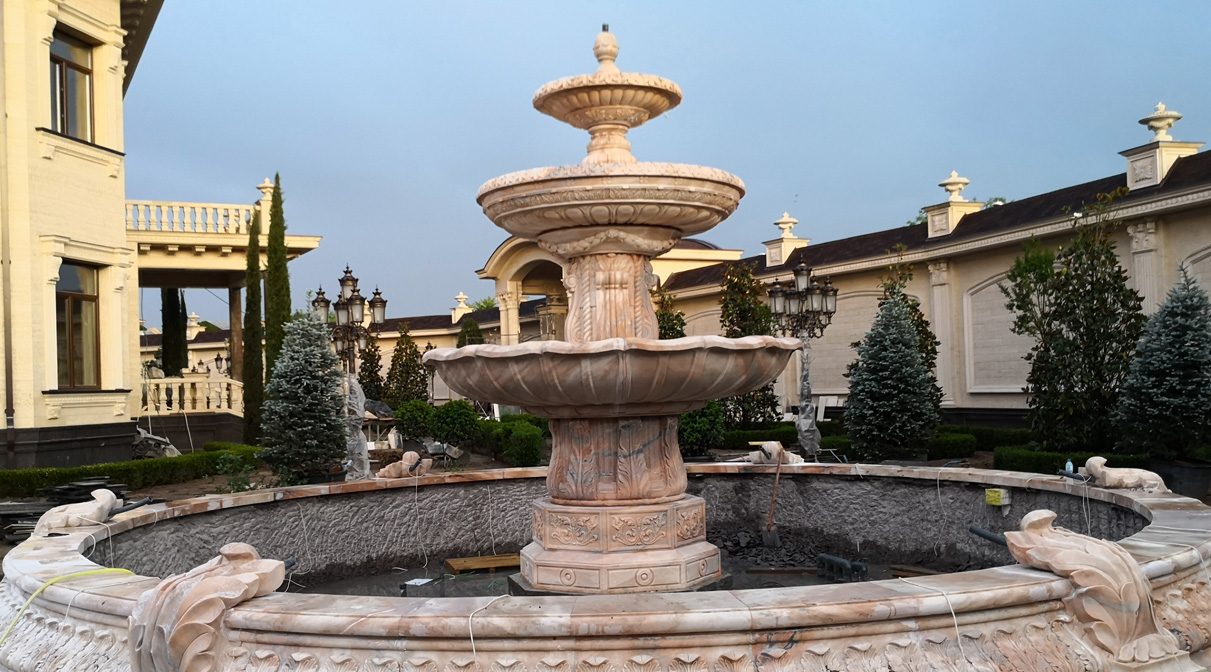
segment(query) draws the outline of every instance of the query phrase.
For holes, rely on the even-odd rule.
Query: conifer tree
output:
[[[1123,386],[1116,417],[1124,450],[1135,453],[1144,448],[1152,455],[1168,459],[1191,457],[1195,449],[1211,446],[1211,345],[1211,300],[1183,266],[1179,269],[1180,279],[1170,291],[1166,300],[1148,321]]]
[[[381,352],[376,339],[371,338],[367,347],[362,354],[362,359],[359,366],[358,380],[367,399],[381,400],[384,392],[384,382],[382,374]]]
[[[754,264],[733,264],[725,267],[722,287],[720,320],[724,337],[735,338],[756,335],[772,335],[774,324],[771,310],[764,300],[767,292],[763,284],[754,277]],[[780,401],[771,383],[757,390],[723,400],[724,413],[729,429],[754,429],[778,420]]]
[[[921,309],[920,300],[905,293],[908,285],[914,277],[912,265],[903,262],[903,253],[908,249],[905,245],[899,244],[889,251],[898,255],[895,263],[889,265],[887,275],[883,277],[881,284],[883,294],[879,301],[879,308],[891,297],[894,289],[899,288],[898,296],[907,303],[910,315],[918,341],[918,350],[933,380],[931,399],[934,405],[940,412],[943,390],[937,382],[936,367],[940,342],[934,333],[928,320]]]
[[[249,220],[249,240],[246,258],[245,293],[245,307],[243,319],[243,353],[244,443],[250,445],[260,445],[263,400],[264,396],[263,326],[261,318],[262,292],[262,278],[260,266],[260,243],[261,217],[255,212]]]
[[[162,308],[162,339],[161,344],[163,369],[167,377],[177,377],[181,375],[181,370],[188,366],[188,343],[186,339],[187,312],[184,305],[183,291],[176,288],[161,288]]]
[[[284,218],[282,193],[279,175],[275,174],[275,179],[271,202],[267,250],[266,284],[267,300],[265,322],[265,356],[267,377],[272,379],[275,364],[283,345],[284,327],[291,317],[291,298],[285,239],[286,224]]]
[[[285,325],[285,336],[275,375],[269,381],[264,405],[262,458],[280,475],[293,482],[309,474],[330,473],[338,469],[346,453],[345,403],[341,388],[342,375],[337,358],[331,347],[328,328],[313,313],[300,315]]]
[[[1031,429],[1047,450],[1059,452],[1084,451],[1099,452],[1113,450],[1117,441],[1112,417],[1118,405],[1120,392],[1145,321],[1139,294],[1128,286],[1126,272],[1119,263],[1112,234],[1120,223],[1109,218],[1113,201],[1128,192],[1125,187],[1111,194],[1099,194],[1097,200],[1073,218],[1074,239],[1057,253],[1032,241],[1007,274],[1008,284],[1000,287],[1008,299],[1007,307],[1015,313],[1013,332],[1034,337],[1035,344],[1025,358],[1031,366],[1027,379],[1028,413]]]
[[[383,391],[383,401],[393,408],[397,408],[402,403],[412,400],[428,401],[428,375],[421,362],[421,353],[409,333],[407,325],[402,325],[400,331],[400,336],[396,343]]]
[[[456,347],[461,348],[467,345],[472,345],[483,344],[485,341],[483,334],[477,322],[469,317],[464,317],[461,324],[457,338]]]
[[[871,329],[857,345],[858,358],[846,374],[850,383],[844,418],[849,435],[865,459],[877,460],[909,457],[923,451],[936,430],[940,417],[932,399],[935,382],[921,355],[909,305],[899,287],[893,285],[875,318]]]
[[[652,291],[652,296],[656,314],[659,339],[672,339],[685,337],[685,328],[686,324],[684,313],[676,309],[674,305],[674,296],[663,288],[658,288]]]

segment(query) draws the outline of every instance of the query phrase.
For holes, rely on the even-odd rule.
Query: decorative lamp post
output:
[[[367,348],[372,333],[377,333],[385,322],[387,300],[382,297],[377,287],[369,301],[359,292],[358,281],[347,265],[344,274],[339,280],[340,294],[335,303],[326,298],[322,289],[318,290],[312,304],[314,312],[327,324],[330,306],[335,313],[335,324],[332,328],[332,340],[345,373],[355,373],[360,352]],[[369,306],[370,328],[364,326],[367,305]]]
[[[802,343],[799,400],[799,411],[797,419],[798,440],[809,459],[818,459],[820,436],[815,420],[815,407],[812,401],[809,367],[809,354],[810,340],[821,337],[837,309],[837,291],[827,278],[822,285],[812,274],[812,269],[801,263],[792,272],[793,278],[786,287],[776,282],[769,288],[769,302],[777,330],[783,334],[799,338]]]

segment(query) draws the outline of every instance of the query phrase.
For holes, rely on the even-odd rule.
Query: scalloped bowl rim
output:
[[[559,357],[574,357],[635,351],[644,353],[669,354],[708,349],[716,349],[732,351],[746,351],[770,349],[793,351],[801,349],[802,345],[798,338],[766,336],[751,336],[739,338],[729,338],[721,336],[692,336],[683,338],[662,340],[658,339],[616,338],[580,343],[561,341],[539,341],[513,345],[482,344],[465,346],[461,348],[439,348],[426,353],[423,358],[424,363],[444,363],[467,359],[485,358],[494,359],[540,355]]]
[[[477,202],[482,202],[484,195],[504,188],[547,181],[562,181],[589,178],[618,177],[657,177],[714,182],[738,189],[744,195],[746,187],[742,179],[723,170],[697,165],[666,162],[639,162],[631,163],[581,164],[535,168],[512,172],[492,179],[482,184],[477,193]],[[679,174],[678,170],[700,174]]]

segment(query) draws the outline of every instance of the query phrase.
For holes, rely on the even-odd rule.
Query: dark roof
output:
[[[485,324],[500,323],[500,309],[497,307],[470,312],[464,316],[456,323],[452,323],[450,314],[429,315],[393,318],[386,318],[382,331],[398,331],[402,322],[407,324],[410,331],[449,329],[453,327],[461,326],[463,320],[469,318],[481,325]],[[532,317],[536,315],[538,306],[544,303],[545,299],[531,299],[520,304],[518,313],[521,318]]]
[[[220,329],[211,331],[203,331],[195,335],[194,339],[189,342],[193,343],[221,343],[230,338],[230,329]],[[162,333],[153,334],[143,333],[140,336],[140,347],[157,347],[162,345]]]
[[[703,250],[720,250],[718,246],[704,240],[693,238],[682,238],[674,247],[674,249]]]
[[[1063,216],[1067,207],[1076,212],[1082,205],[1095,202],[1098,194],[1111,192],[1126,185],[1125,173],[1002,204],[966,215],[950,235],[929,239],[926,225],[906,226],[803,247],[793,251],[785,264],[778,265],[776,270],[784,272],[802,263],[810,267],[832,265],[882,256],[898,244],[902,244],[910,251],[942,246],[961,240],[1028,227],[1038,222]],[[1199,186],[1211,184],[1211,152],[1204,152],[1179,159],[1170,170],[1162,184],[1132,191],[1118,202],[1124,203]],[[721,284],[724,269],[731,264],[744,263],[755,264],[754,274],[759,276],[773,272],[765,266],[765,255],[761,254],[732,262],[725,262],[672,274],[663,286],[670,291]]]

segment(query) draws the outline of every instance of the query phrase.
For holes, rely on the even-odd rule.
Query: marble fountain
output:
[[[113,515],[106,499],[46,514],[34,535],[4,556],[0,600],[0,670],[538,672],[823,672],[1204,670],[1211,660],[1211,590],[1205,561],[1211,551],[1211,508],[1156,487],[1152,479],[1099,466],[1096,485],[1056,476],[987,470],[803,463],[783,467],[776,514],[783,537],[821,539],[830,552],[951,559],[976,569],[905,579],[771,589],[729,590],[720,585],[720,551],[711,541],[764,519],[775,467],[732,463],[682,465],[676,443],[677,415],[715,398],[757,387],[777,376],[798,342],[772,338],[655,340],[648,261],[682,237],[710,229],[733,212],[745,188],[738,178],[710,168],[635,161],[625,133],[682,101],[679,87],[659,77],[619,72],[614,36],[603,32],[594,46],[598,72],[549,83],[534,96],[536,109],[590,132],[589,154],[580,165],[520,172],[485,183],[478,198],[488,218],[515,235],[531,238],[565,261],[571,302],[566,341],[439,350],[426,355],[455,390],[480,399],[513,403],[551,419],[554,448],[551,467],[371,480],[210,496],[149,506]],[[356,597],[288,592],[286,582],[312,581],[490,551],[523,553],[522,596],[447,598]],[[1006,535],[1007,549],[968,534],[971,523]],[[1003,489],[1001,506],[985,503],[986,488]]]

